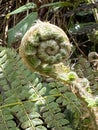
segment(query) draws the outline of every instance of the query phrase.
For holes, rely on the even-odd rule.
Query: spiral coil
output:
[[[53,65],[67,60],[70,54],[71,49],[71,45],[67,36],[62,29],[61,29],[55,25],[51,24],[47,22],[43,22],[39,21],[37,23],[28,30],[22,39],[21,44],[19,50],[19,52],[21,56],[24,61],[32,71],[41,72],[39,73],[48,75],[52,73],[50,72],[53,72]]]

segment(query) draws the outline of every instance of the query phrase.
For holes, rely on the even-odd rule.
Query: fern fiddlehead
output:
[[[86,91],[86,89],[88,86],[88,82],[81,81],[81,78],[80,80],[75,72],[70,72],[70,69],[66,68],[63,63],[69,58],[71,49],[71,45],[67,36],[60,28],[56,26],[49,23],[45,22],[38,21],[34,26],[30,28],[24,36],[21,43],[19,50],[19,52],[23,60],[28,67],[33,71],[39,72],[40,74],[53,77],[65,82],[67,79],[67,81],[70,80],[71,81],[76,80],[74,83],[74,84],[78,90],[79,95],[80,99],[83,98],[91,98],[93,99],[92,95]],[[67,75],[66,73],[67,71]]]
[[[53,66],[53,64],[57,64],[61,62],[66,59],[67,60],[69,56],[71,49],[71,45],[67,36],[60,28],[54,25],[47,22],[44,22],[38,21],[34,26],[30,28],[25,35],[22,40],[19,51],[20,51],[20,54],[23,58],[24,62],[28,65],[31,70],[39,72],[42,74],[47,75],[51,75],[52,71],[54,71]]]

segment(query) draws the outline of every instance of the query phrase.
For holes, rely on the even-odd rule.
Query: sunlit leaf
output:
[[[10,13],[9,14],[9,15],[13,15],[19,13],[20,13],[29,9],[31,9],[36,8],[36,4],[32,3],[28,3],[18,8]]]
[[[73,25],[69,28],[69,32],[73,34],[82,34],[91,32],[91,30],[96,29],[98,28],[98,24],[97,24],[94,22],[91,22],[87,23],[82,23]]]
[[[46,4],[42,5],[41,8],[50,6],[63,7],[70,7],[74,5],[69,2],[53,2],[55,3]]]
[[[27,16],[15,26],[12,28],[8,30],[8,45],[12,45],[10,44],[13,43],[18,40],[22,38],[26,31],[30,28],[37,18],[37,12],[32,12],[34,13],[31,13]]]

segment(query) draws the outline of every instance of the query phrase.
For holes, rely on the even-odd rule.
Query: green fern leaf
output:
[[[18,54],[13,50],[6,48],[0,47],[0,90],[2,98],[2,100],[0,100],[0,129],[4,130],[50,130],[72,130],[77,129],[80,123],[81,111],[81,103],[73,93],[69,91],[69,87],[66,83],[66,86],[56,81],[53,81],[49,82],[43,81],[43,78],[36,74],[28,70],[22,62]],[[74,118],[68,118],[72,116]],[[70,111],[70,113],[67,112]]]

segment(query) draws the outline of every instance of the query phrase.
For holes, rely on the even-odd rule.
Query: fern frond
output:
[[[85,99],[89,102],[89,106],[91,106],[93,111],[94,111],[95,115],[95,118],[98,125],[98,115],[97,117],[98,113],[97,115],[98,111],[98,98],[97,100],[98,92],[98,79],[97,81],[98,77],[98,70],[94,70],[91,66],[90,62],[85,58],[83,57],[79,57],[79,61],[77,63],[75,67],[75,69],[80,77],[82,76],[83,77],[88,77],[86,78],[90,81],[90,85],[88,89],[87,87],[87,90],[90,94],[91,92],[92,97],[95,97],[90,101],[89,99]]]
[[[0,102],[1,106],[0,107],[0,129],[11,130],[51,130],[73,130],[79,128],[80,122],[85,120],[81,117],[85,114],[82,110],[81,106],[82,106],[81,102],[70,90],[68,86],[68,84],[64,85],[63,84],[53,80],[53,81],[47,83],[47,82],[43,81],[43,78],[36,74],[30,71],[23,65],[21,60],[18,54],[13,50],[6,48],[0,47],[0,88],[2,99]],[[89,128],[90,124],[88,127]]]
[[[98,70],[94,70],[91,66],[90,62],[85,58],[80,56],[79,59],[79,60],[75,66],[75,69],[79,76],[82,77],[87,77],[87,78],[90,82],[90,87],[92,91],[93,95],[97,96],[98,94],[98,86],[97,88],[98,84],[98,79],[97,81],[98,75]]]
[[[32,128],[33,130],[39,128],[44,128],[46,127],[42,126],[43,122],[40,118],[39,120],[40,115],[38,114],[36,109],[35,109],[36,111],[33,110],[35,105],[32,102],[28,101],[27,103],[27,101],[32,94],[32,93],[28,92],[30,91],[30,82],[32,82],[36,79],[35,75],[30,73],[21,63],[20,59],[15,52],[10,49],[2,48],[0,48],[1,51],[0,56],[0,74],[1,72],[0,81],[0,85],[3,89],[4,91],[4,95],[1,95],[5,97],[5,98],[2,103],[2,105],[0,108],[0,109],[2,113],[2,118],[3,122],[1,123],[2,127],[0,128],[7,127],[4,129],[17,129],[17,130],[22,128],[23,129]],[[10,118],[9,121],[5,120],[6,118],[6,114],[2,111],[7,109],[11,109],[10,110],[9,114],[14,118]],[[5,125],[9,122],[16,125],[12,126],[8,125],[7,126]],[[18,125],[17,122],[19,122],[19,126],[16,126]],[[34,117],[30,115],[34,114]],[[36,86],[36,82],[35,80],[35,84]]]

